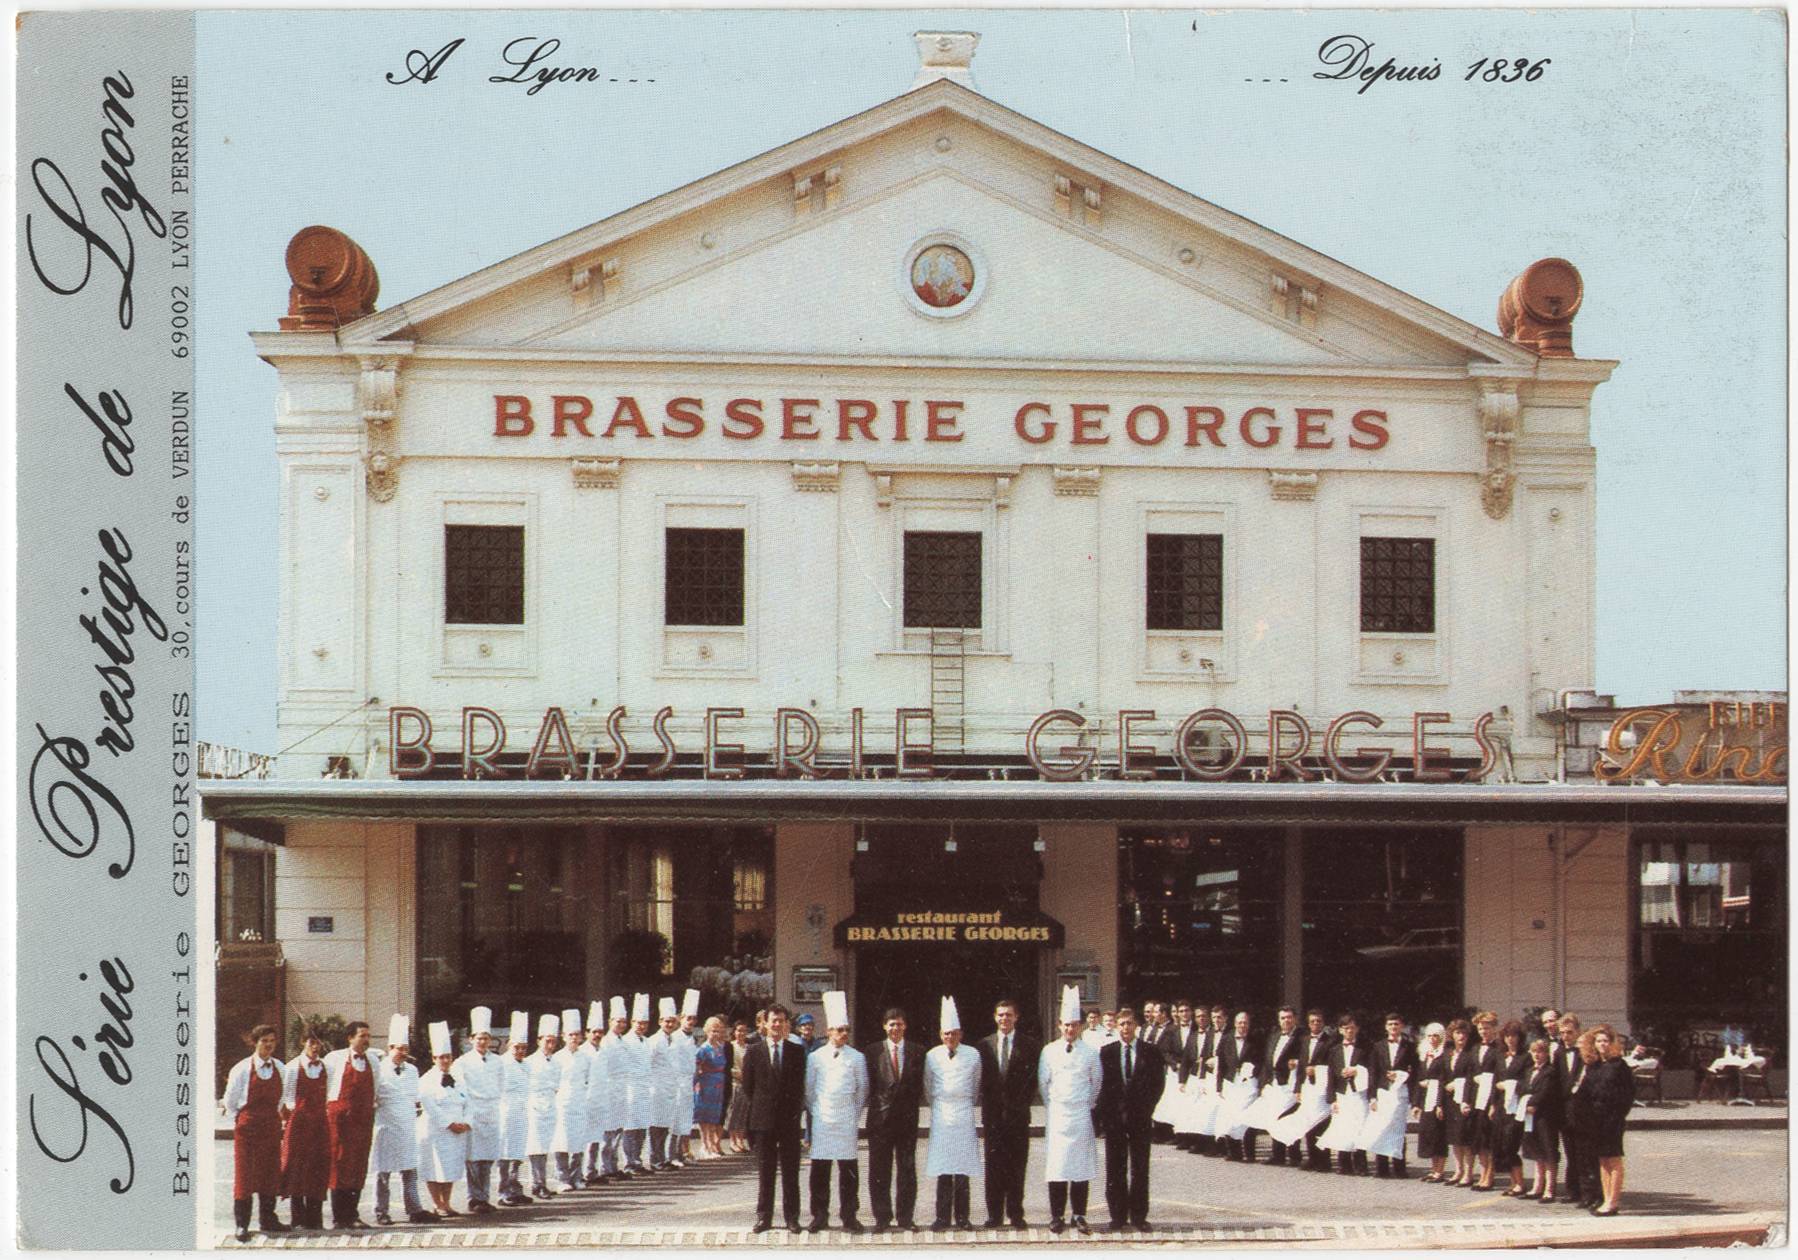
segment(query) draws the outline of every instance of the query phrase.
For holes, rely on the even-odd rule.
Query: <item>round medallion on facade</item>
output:
[[[907,252],[903,270],[903,284],[907,298],[914,310],[933,317],[956,317],[967,313],[978,301],[985,287],[986,273],[984,261],[969,242],[951,233],[937,233],[920,240]]]

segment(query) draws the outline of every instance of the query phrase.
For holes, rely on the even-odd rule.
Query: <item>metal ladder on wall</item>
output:
[[[958,628],[933,628],[930,632],[930,668],[933,747],[938,753],[961,754],[964,750],[966,632]]]

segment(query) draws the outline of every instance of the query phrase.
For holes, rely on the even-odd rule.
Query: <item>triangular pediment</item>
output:
[[[931,358],[1326,368],[1532,364],[1534,354],[1048,129],[950,82],[936,83],[342,329],[346,345],[400,339],[431,345],[588,354]],[[931,240],[950,244],[971,260],[978,277],[972,297],[946,316],[915,297],[906,264]]]

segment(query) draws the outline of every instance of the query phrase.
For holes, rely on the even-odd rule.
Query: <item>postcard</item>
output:
[[[158,10],[24,13],[17,26],[17,1179],[21,1246],[84,1249],[788,1245],[805,1229],[834,1246],[1166,1241],[1405,1245],[1692,1245],[1785,1238],[1786,943],[1786,17],[1778,10]],[[1421,1082],[1415,1114],[1360,1124],[1353,1097],[1380,1079]],[[1694,1177],[1725,1127],[1738,1176]],[[1475,1219],[1435,1183],[1496,1185]]]

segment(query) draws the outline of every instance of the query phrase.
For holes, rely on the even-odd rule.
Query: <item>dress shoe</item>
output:
[[[758,1234],[768,1232],[772,1227],[771,1221],[764,1219],[756,1220],[750,1232]]]
[[[1075,1216],[1072,1222],[1075,1229],[1082,1235],[1091,1235],[1093,1231],[1084,1216]]]
[[[974,1228],[970,1218],[961,1218],[955,1221],[954,1228],[962,1230],[971,1230]]]
[[[982,1223],[981,1228],[990,1230],[994,1230],[1003,1228],[1005,1224],[1003,1219],[996,1216],[990,1216]]]
[[[788,1232],[794,1233],[803,1232],[798,1217],[788,1219],[785,1223],[785,1227]]]
[[[408,1221],[415,1224],[421,1224],[434,1223],[441,1219],[438,1214],[428,1211],[422,1211],[408,1213]]]
[[[236,1240],[241,1243],[247,1243],[251,1237],[251,1230],[246,1226],[238,1228],[235,1233]]]
[[[384,1226],[391,1226],[394,1222],[390,1214],[386,1213],[377,1213],[375,1220],[377,1224]]]
[[[365,1230],[371,1228],[369,1224],[363,1220],[358,1216],[353,1218],[345,1225],[338,1227],[353,1231]]]
[[[843,1219],[841,1227],[847,1232],[857,1234],[865,1232],[865,1228],[857,1218],[851,1217]]]
[[[1152,1232],[1152,1228],[1148,1220],[1145,1218],[1132,1222],[1133,1226],[1137,1231],[1147,1233]]]
[[[1067,1227],[1065,1222],[1061,1218],[1057,1217],[1052,1219],[1049,1225],[1049,1230],[1053,1235],[1058,1235],[1064,1232]]]
[[[1021,1216],[1010,1218],[1009,1224],[1012,1229],[1021,1230],[1029,1228],[1026,1219]]]
[[[280,1222],[277,1218],[261,1223],[259,1227],[262,1232],[272,1234],[291,1232],[294,1226]]]
[[[1129,1232],[1130,1226],[1128,1222],[1122,1221],[1113,1221],[1108,1226],[1106,1232],[1113,1234],[1119,1234]]]
[[[494,1213],[496,1209],[491,1202],[482,1201],[471,1205],[470,1211],[475,1214],[482,1214],[482,1215]]]
[[[815,1234],[823,1232],[827,1229],[827,1224],[825,1220],[821,1218],[813,1218],[809,1223],[806,1228],[808,1232]]]
[[[897,1227],[898,1229],[910,1232],[915,1232],[920,1228],[913,1219],[906,1219],[898,1222]]]
[[[931,1222],[927,1229],[934,1231],[944,1231],[951,1228],[951,1222],[945,1218],[937,1218]]]

